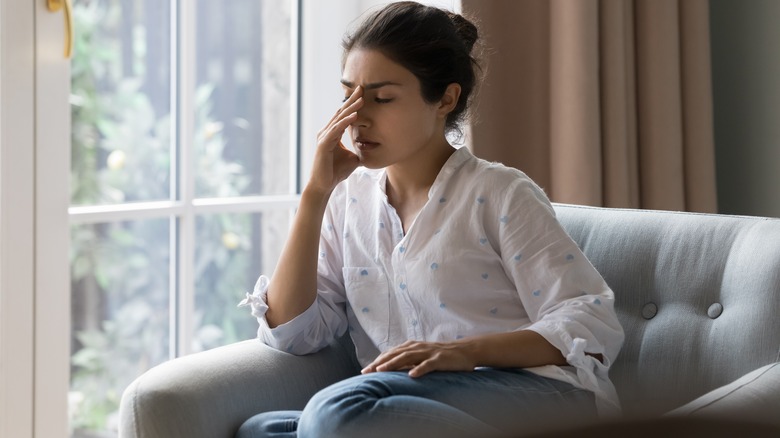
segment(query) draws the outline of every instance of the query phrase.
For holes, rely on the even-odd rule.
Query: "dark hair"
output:
[[[359,48],[379,51],[390,59],[412,72],[420,80],[422,98],[431,104],[440,101],[448,85],[457,82],[461,88],[460,99],[446,119],[446,129],[458,131],[458,125],[465,117],[471,95],[477,82],[477,74],[480,70],[479,62],[471,53],[479,37],[477,28],[473,23],[459,14],[409,1],[390,4],[369,15],[355,31],[343,40],[342,66],[351,50]]]

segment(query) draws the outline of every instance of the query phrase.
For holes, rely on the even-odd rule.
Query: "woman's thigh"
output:
[[[311,400],[304,411],[304,419],[310,422],[331,422],[342,413],[348,416],[344,421],[356,422],[356,418],[377,415],[376,421],[384,421],[394,424],[410,424],[410,416],[449,419],[455,412],[502,431],[513,433],[524,433],[547,428],[551,425],[576,425],[592,422],[597,418],[594,397],[590,391],[579,389],[567,383],[539,376],[521,369],[479,369],[472,372],[434,372],[418,378],[410,378],[406,372],[380,372],[352,377],[323,389]]]

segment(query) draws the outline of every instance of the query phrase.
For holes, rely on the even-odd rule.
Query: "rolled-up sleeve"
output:
[[[602,401],[619,407],[614,389],[608,378],[608,371],[623,344],[624,334],[614,309],[614,293],[556,219],[553,208],[542,191],[529,179],[521,179],[508,191],[504,206],[504,217],[518,218],[518,226],[501,228],[502,256],[531,322],[525,329],[536,331],[560,351],[570,365],[576,369],[577,379],[582,387],[593,391]],[[602,355],[603,361],[596,359],[593,355]],[[516,262],[521,257],[522,263]]]
[[[342,251],[339,233],[341,227],[337,225],[343,221],[343,217],[339,217],[337,205],[340,197],[338,193],[333,193],[324,217],[319,246],[317,277],[317,295],[313,303],[303,312],[291,320],[272,328],[268,323],[265,316],[268,309],[267,294],[273,282],[268,277],[261,275],[256,284],[252,293],[247,293],[245,299],[238,306],[250,306],[252,315],[256,317],[259,324],[257,335],[262,342],[276,349],[298,355],[314,353],[328,345],[332,340],[346,332],[348,324],[346,314],[346,297],[342,275]]]

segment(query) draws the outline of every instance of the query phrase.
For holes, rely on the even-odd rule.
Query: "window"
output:
[[[124,388],[143,371],[170,358],[254,337],[257,322],[235,306],[260,272],[271,272],[283,244],[297,197],[299,172],[296,117],[298,1],[289,0],[174,1],[142,0],[75,0],[72,7],[77,40],[71,65],[72,150],[71,173],[71,384],[69,403],[72,435],[84,436],[115,431],[119,401]]]
[[[344,97],[339,84],[342,35],[366,9],[385,2],[374,0],[232,0],[226,3],[209,0],[72,0],[76,39],[71,68],[71,204],[70,208],[71,342],[69,416],[72,437],[115,436],[118,404],[124,388],[143,371],[171,358],[253,337],[257,326],[246,310],[235,306],[261,273],[271,274],[286,237],[302,181],[310,168],[316,134]],[[457,0],[430,0],[432,4],[457,9]]]

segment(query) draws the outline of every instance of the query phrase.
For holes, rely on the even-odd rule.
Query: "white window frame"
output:
[[[194,112],[180,109],[194,108],[195,81],[196,2],[187,0],[171,1],[171,114],[176,123],[171,123],[171,200],[99,206],[75,206],[69,208],[70,223],[79,225],[152,219],[170,219],[170,231],[170,321],[169,358],[190,354],[194,330],[195,294],[195,280],[192,269],[195,256],[195,223],[198,216],[211,213],[255,213],[280,209],[291,212],[298,204],[297,183],[299,179],[298,150],[298,131],[296,122],[291,123],[290,167],[291,191],[288,195],[265,195],[224,198],[195,198],[194,156],[191,149],[195,127]],[[291,68],[291,121],[297,120],[298,57],[293,56]],[[291,46],[298,47],[298,0],[291,0]]]

